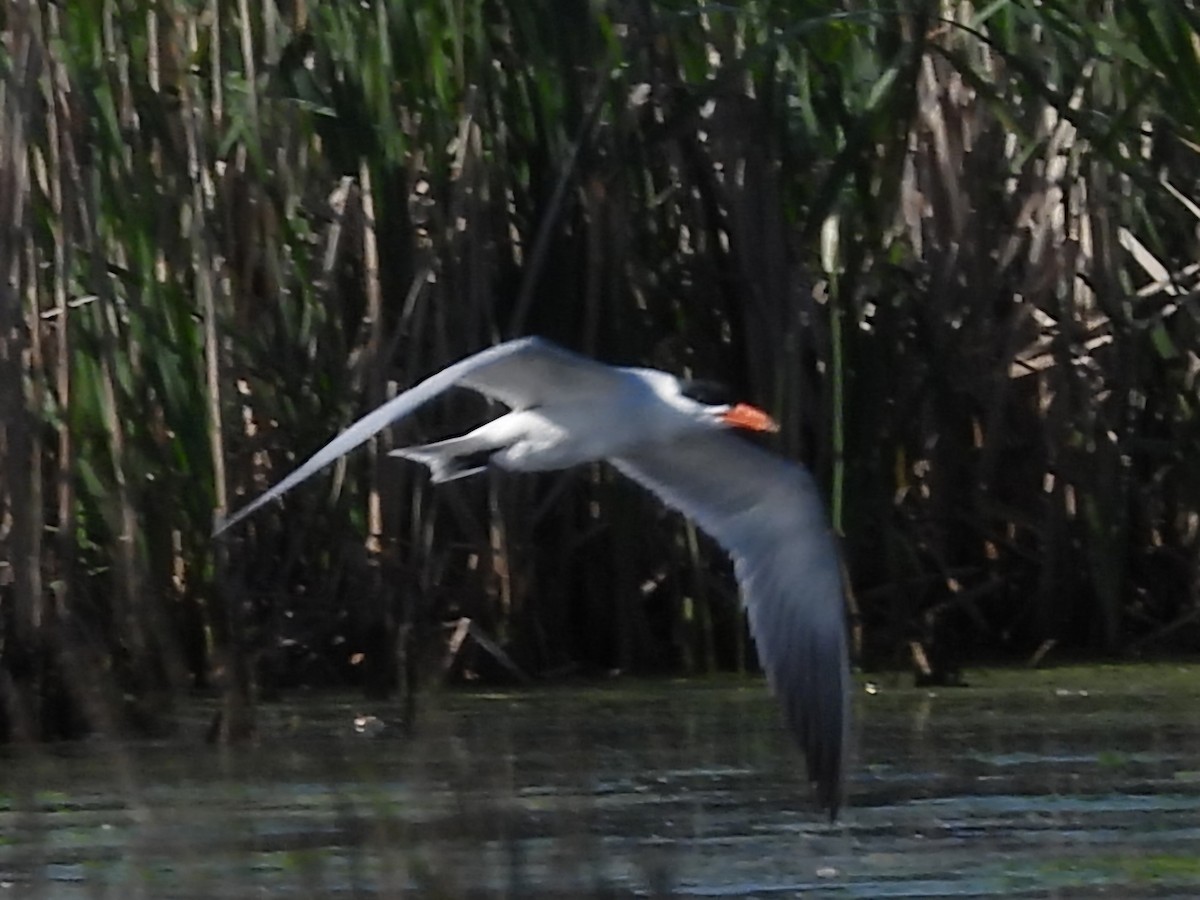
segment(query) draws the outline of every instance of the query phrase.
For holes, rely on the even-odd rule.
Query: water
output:
[[[260,743],[232,751],[203,744],[205,709],[192,710],[170,742],[116,745],[102,741],[0,756],[0,897],[18,897],[658,897],[1196,897],[1200,889],[1200,719],[1195,713],[1200,671],[1161,666],[1124,670],[1087,669],[976,675],[970,687],[930,691],[885,684],[856,698],[859,725],[849,807],[833,827],[812,806],[798,757],[760,683],[750,682],[628,684],[515,693],[438,693],[427,698],[420,732],[409,739],[386,727],[399,710],[353,699],[305,698],[260,710]]]

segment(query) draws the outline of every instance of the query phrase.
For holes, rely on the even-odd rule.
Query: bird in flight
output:
[[[218,525],[215,534],[222,533],[382,430],[451,388],[467,387],[508,406],[510,411],[464,435],[391,452],[427,465],[435,484],[471,475],[492,465],[511,472],[548,471],[603,460],[692,520],[730,554],[759,658],[789,726],[803,750],[819,804],[835,817],[843,797],[849,723],[849,670],[842,573],[837,549],[816,484],[804,467],[736,437],[731,430],[774,431],[778,428],[768,414],[750,405],[719,402],[707,385],[696,386],[656,369],[611,367],[536,337],[526,337],[493,346],[445,368],[357,420],[283,480]]]

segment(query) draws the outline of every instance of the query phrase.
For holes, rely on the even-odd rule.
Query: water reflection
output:
[[[859,699],[860,729],[849,810],[834,828],[812,807],[799,758],[758,683],[632,685],[472,695],[447,692],[430,699],[419,735],[407,740],[386,726],[400,711],[358,702],[306,699],[290,707],[264,707],[260,745],[232,751],[204,746],[202,709],[173,742],[116,747],[100,742],[5,758],[0,833],[0,896],[90,897],[399,896],[817,896],[840,897],[1019,896],[1196,896],[1200,874],[1194,851],[1200,832],[1199,726],[1191,713],[1200,685],[1157,684],[1147,668],[1141,690],[1115,679],[1111,687],[1061,693],[1063,680],[930,691],[888,687]],[[355,727],[364,715],[377,717],[370,731]]]

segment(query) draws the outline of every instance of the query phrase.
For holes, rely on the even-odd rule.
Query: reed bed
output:
[[[924,657],[936,671],[981,658],[1027,659],[1054,646],[1089,654],[1194,649],[1200,632],[1200,421],[1197,416],[1199,11],[1189,2],[691,2],[182,0],[9,1],[0,12],[0,703],[8,735],[37,738],[99,726],[157,728],[183,689],[224,689],[226,737],[252,728],[254,698],[297,684],[359,683],[380,695],[450,665],[488,675],[496,657],[476,650],[442,657],[466,621],[528,674],[599,670],[697,672],[754,665],[723,554],[700,534],[600,467],[531,479],[494,476],[432,492],[415,468],[383,460],[389,440],[429,439],[487,414],[473,398],[453,398],[262,513],[226,544],[209,539],[215,517],[261,491],[365,410],[448,362],[505,337],[537,332],[599,358],[721,378],[779,415],[779,451],[808,463],[827,490],[853,585],[856,652],[866,666]]]

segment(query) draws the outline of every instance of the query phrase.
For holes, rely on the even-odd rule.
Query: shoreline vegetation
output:
[[[685,675],[756,668],[726,560],[704,536],[602,467],[538,478],[484,477],[431,492],[419,469],[386,458],[388,435],[249,521],[231,541],[209,539],[216,518],[254,498],[355,417],[448,362],[509,336],[537,333],[611,364],[644,364],[725,383],[781,421],[772,449],[807,463],[826,493],[850,573],[856,660],[868,670],[912,666],[938,684],[980,660],[1038,661],[1194,654],[1200,641],[1200,379],[1197,235],[1200,224],[1200,16],[1192,2],[659,2],[400,2],[98,0],[65,4],[12,0],[0,12],[0,731],[14,741],[131,731],[153,733],[189,691],[221,693],[216,738],[235,742],[253,733],[256,704],[299,687],[347,687],[413,699],[420,680],[542,678],[578,671]],[[479,421],[488,410],[467,396],[424,412],[402,438],[434,439]]]

